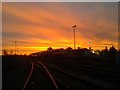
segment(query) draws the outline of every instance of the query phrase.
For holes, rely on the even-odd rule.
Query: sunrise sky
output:
[[[22,54],[28,54],[34,52],[42,51],[47,49],[48,47],[57,48],[63,48],[72,47],[73,49],[73,29],[72,27],[74,24],[77,25],[76,30],[76,41],[77,47],[86,48],[90,46],[87,42],[92,42],[91,48],[96,49],[102,49],[106,47],[104,46],[108,46],[108,48],[112,45],[114,45],[117,49],[118,41],[118,4],[117,2],[97,3],[89,2],[81,3],[83,2],[65,3],[45,3],[41,2],[33,3],[24,2],[22,3],[2,3],[2,25],[3,49],[11,50],[15,50],[15,41],[17,41],[16,46],[17,44],[17,53]]]

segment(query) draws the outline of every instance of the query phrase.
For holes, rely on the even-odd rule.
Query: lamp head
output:
[[[71,27],[75,28],[77,26],[75,25]]]

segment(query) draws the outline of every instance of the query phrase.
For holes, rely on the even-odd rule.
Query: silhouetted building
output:
[[[94,50],[95,54],[100,55],[101,51],[99,50],[95,50],[95,52]]]
[[[71,56],[73,52],[73,49],[70,47],[69,47],[65,49],[64,54],[69,55]]]
[[[86,48],[80,48],[82,49],[78,49],[78,54],[81,55],[86,55],[84,56],[89,55],[91,54],[90,50],[89,50]]]
[[[48,54],[49,53],[53,52],[53,50],[50,46],[47,50]]]
[[[53,51],[53,54],[63,54],[64,53],[64,49],[62,48],[58,49],[54,49]]]

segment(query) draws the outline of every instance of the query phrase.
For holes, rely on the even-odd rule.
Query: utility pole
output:
[[[92,42],[88,42],[89,46],[90,48],[92,44]]]
[[[15,41],[15,56],[16,54],[16,45],[17,41]]]
[[[92,46],[92,42],[88,42],[89,46],[89,50],[91,50],[92,49],[91,44]]]
[[[74,33],[74,51],[76,49],[76,45],[75,38],[75,29],[76,25],[75,25],[73,26],[72,26]]]

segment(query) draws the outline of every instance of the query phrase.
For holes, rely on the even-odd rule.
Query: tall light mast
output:
[[[75,25],[73,26],[72,26],[74,33],[74,51],[76,49],[76,45],[75,36],[75,31],[76,25]]]

